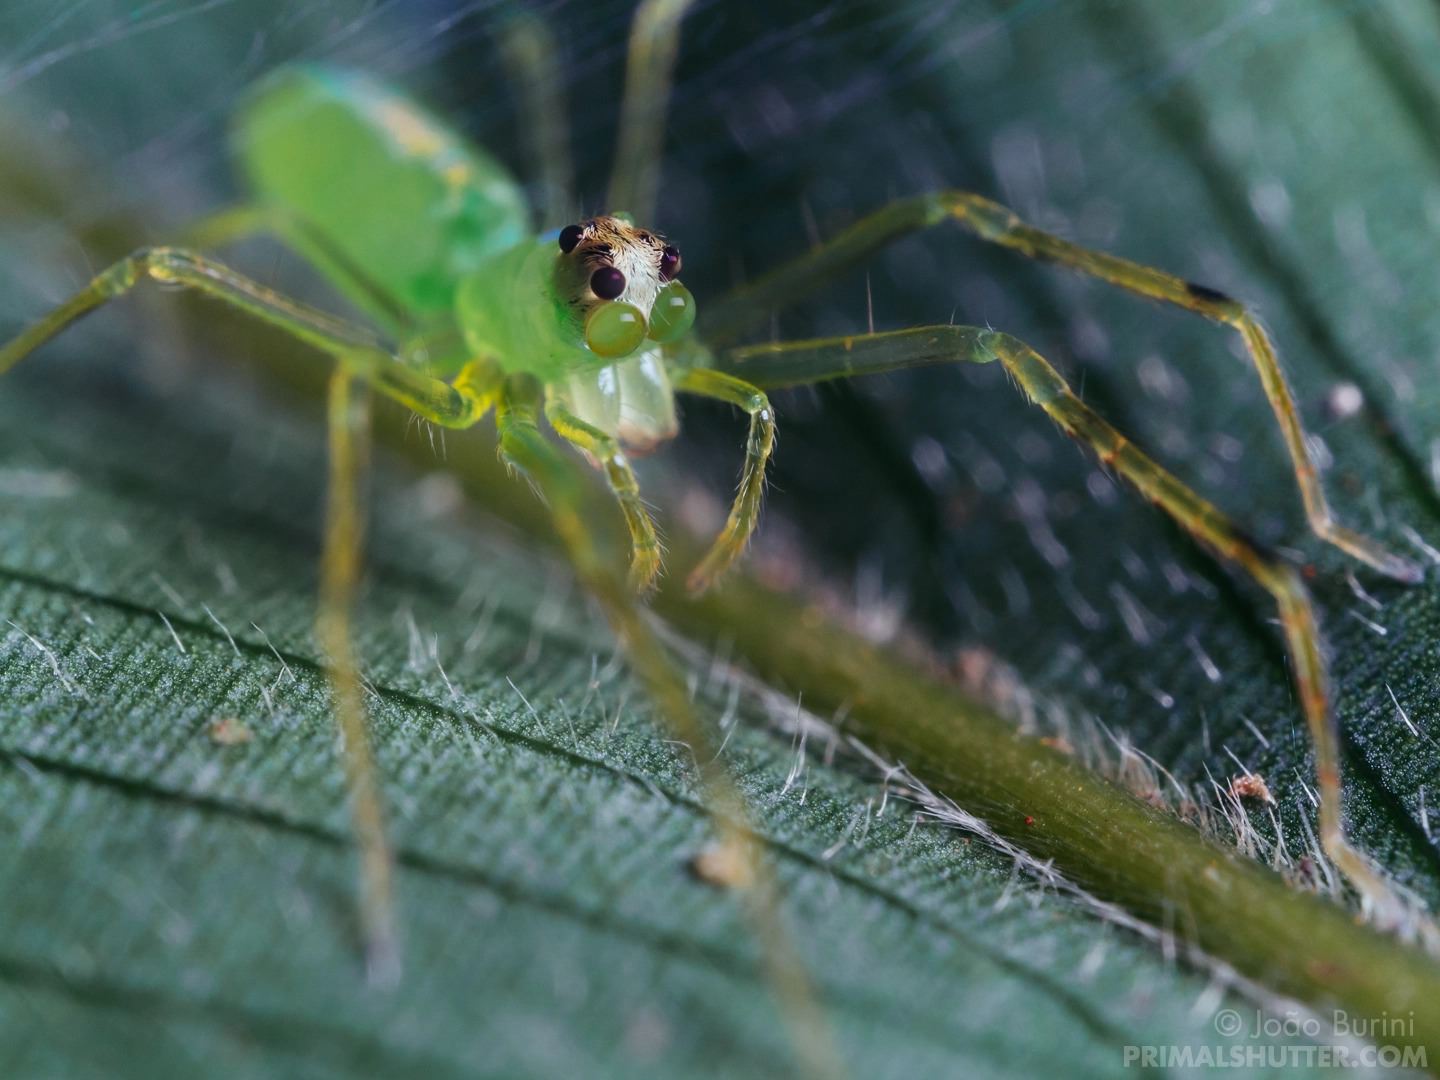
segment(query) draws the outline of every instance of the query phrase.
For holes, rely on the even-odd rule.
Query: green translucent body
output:
[[[346,269],[357,269],[419,323],[451,315],[459,279],[532,235],[528,210],[521,188],[501,164],[448,129],[408,99],[362,75],[338,69],[306,66],[284,69],[261,84],[240,113],[234,135],[238,155],[258,201],[302,220],[311,234],[289,238],[368,313],[390,322],[368,294],[347,283]]]

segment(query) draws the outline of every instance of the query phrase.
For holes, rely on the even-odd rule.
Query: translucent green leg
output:
[[[673,736],[690,747],[699,770],[703,796],[726,854],[720,861],[744,868],[740,876],[745,907],[759,941],[767,971],[806,1071],[815,1076],[840,1076],[823,1013],[815,1001],[809,980],[785,930],[776,888],[749,823],[745,801],[731,778],[710,731],[695,710],[684,683],[633,598],[602,558],[584,517],[584,477],[575,463],[550,444],[536,426],[543,391],[531,378],[522,376],[507,378],[498,397],[495,414],[502,459],[528,477],[546,501],[555,528],[583,585],[599,601],[623,650]]]
[[[573,190],[573,175],[566,118],[568,112],[556,43],[547,23],[528,11],[518,11],[504,20],[501,32],[503,53],[511,75],[522,91],[522,122],[543,192],[542,220],[546,228],[560,227],[572,221],[576,208]]]
[[[1328,504],[1296,405],[1269,337],[1245,305],[1214,290],[1187,282],[1169,273],[1074,244],[1026,224],[1009,209],[970,192],[951,190],[899,200],[854,224],[832,240],[706,308],[701,334],[708,343],[724,345],[748,328],[763,323],[772,311],[800,298],[904,235],[951,221],[980,238],[1038,260],[1052,261],[1144,297],[1172,304],[1237,330],[1258,374],[1285,441],[1311,529],[1321,539],[1392,578],[1409,583],[1420,581],[1423,572],[1417,564],[1391,552],[1378,542],[1337,523]]]
[[[620,132],[608,195],[610,212],[629,212],[639,223],[653,219],[659,182],[665,116],[678,47],[680,23],[694,0],[644,0],[636,11],[630,32],[625,87],[620,113]]]
[[[1059,373],[1040,355],[1010,335],[970,327],[938,326],[879,334],[744,347],[721,354],[721,366],[763,387],[779,388],[944,362],[1001,363],[1032,402],[1040,406],[1064,431],[1094,451],[1097,456],[1201,543],[1243,571],[1271,594],[1276,602],[1298,692],[1315,749],[1321,839],[1324,850],[1382,919],[1398,924],[1402,909],[1384,880],[1346,840],[1342,821],[1338,733],[1330,708],[1328,682],[1314,610],[1297,569],[1254,544],[1224,514],[1144,454],[1075,395]]]
[[[369,390],[341,366],[331,375],[328,403],[330,466],[316,636],[325,658],[335,717],[342,735],[353,826],[360,853],[361,875],[361,913],[368,968],[372,979],[389,984],[399,973],[399,955],[394,929],[392,869],[393,862],[384,822],[383,801],[369,739],[360,673],[352,644],[350,623],[361,566],[364,523],[360,489],[368,460],[369,432]]]
[[[482,364],[471,364],[451,385],[395,360],[368,329],[348,323],[281,295],[212,260],[181,248],[143,248],[103,271],[83,289],[28,328],[0,350],[0,374],[67,327],[105,303],[119,297],[147,278],[160,283],[189,287],[208,294],[331,356],[343,357],[350,372],[431,422],[449,427],[466,428],[481,420],[491,403],[487,395],[477,391],[488,384]]]
[[[689,577],[687,584],[692,591],[701,592],[709,588],[742,554],[757,524],[765,485],[765,470],[775,442],[774,411],[765,393],[753,384],[716,370],[699,368],[686,371],[679,375],[675,384],[676,390],[727,402],[744,410],[751,418],[740,484],[726,524],[712,547]]]
[[[552,401],[546,404],[546,416],[552,428],[566,440],[585,452],[603,469],[610,487],[625,517],[631,540],[632,556],[629,579],[635,592],[644,593],[652,588],[661,565],[661,551],[652,520],[640,497],[638,483],[629,462],[615,439],[575,416],[563,407]]]

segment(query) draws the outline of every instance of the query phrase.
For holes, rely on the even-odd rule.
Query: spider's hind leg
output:
[[[567,105],[558,46],[545,20],[522,8],[505,16],[500,29],[502,52],[511,76],[521,87],[521,118],[537,179],[543,193],[539,201],[544,228],[558,228],[567,223],[575,212],[574,184],[566,119]]]
[[[695,368],[680,374],[675,383],[676,390],[729,403],[744,410],[750,418],[745,457],[737,494],[722,532],[687,581],[691,592],[704,592],[743,554],[757,524],[764,492],[767,463],[774,447],[776,426],[773,408],[767,396],[761,389],[731,374],[704,368]]]
[[[1381,924],[1406,927],[1414,920],[1384,878],[1346,839],[1342,814],[1339,737],[1333,714],[1321,638],[1313,607],[1297,569],[1251,541],[1226,515],[1146,455],[1077,396],[1056,369],[1026,344],[1004,333],[963,326],[934,326],[884,333],[743,347],[719,355],[719,366],[764,387],[781,388],[938,363],[1001,363],[1031,402],[1041,407],[1062,430],[1083,444],[1200,543],[1247,575],[1270,594],[1276,603],[1294,679],[1314,747],[1318,788],[1320,836],[1324,852],[1350,881]]]
[[[587,454],[604,473],[610,488],[624,515],[630,535],[632,556],[629,578],[632,589],[643,594],[653,587],[661,567],[662,553],[652,519],[641,498],[634,471],[616,439],[576,416],[552,398],[547,403],[545,411],[551,426],[561,437]]]
[[[628,212],[639,222],[653,217],[658,189],[665,115],[669,101],[673,71],[679,45],[680,22],[695,0],[644,0],[637,8],[630,31],[624,92],[620,112],[620,129],[608,194],[608,210]]]

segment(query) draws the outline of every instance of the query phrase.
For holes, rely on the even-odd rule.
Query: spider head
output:
[[[585,344],[595,355],[616,360],[635,352],[647,338],[663,344],[677,340],[688,331],[695,318],[695,305],[690,293],[677,279],[682,264],[678,250],[657,234],[634,226],[625,217],[606,215],[567,226],[558,234],[557,291],[582,329]]]

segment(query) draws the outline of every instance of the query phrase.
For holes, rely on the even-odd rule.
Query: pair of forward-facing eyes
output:
[[[624,292],[627,283],[623,272],[612,265],[598,267],[591,275],[590,286],[595,295],[606,300],[615,300]],[[669,282],[677,276],[681,267],[681,255],[675,247],[667,245],[662,250],[659,265],[659,276],[663,282]],[[577,247],[587,232],[586,226],[572,224],[561,230],[558,236],[559,248],[567,255]]]

